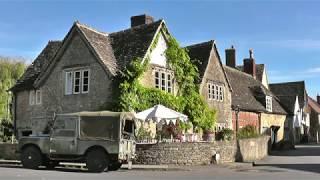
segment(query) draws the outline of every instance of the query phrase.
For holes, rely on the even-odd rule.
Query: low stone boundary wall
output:
[[[16,152],[17,144],[5,143],[0,143],[0,159],[12,160],[16,160],[17,158],[17,156],[15,152]]]
[[[238,147],[240,147],[240,149],[238,153],[237,161],[242,162],[252,162],[256,160],[259,160],[263,158],[268,155],[269,149],[269,140],[270,138],[266,136],[263,136],[263,137],[247,139],[243,139],[239,141],[239,143]]]
[[[148,144],[138,144],[136,149],[137,157],[135,163],[140,164],[162,164],[185,165],[201,165],[208,164],[212,163],[214,154],[220,154],[220,159],[219,163],[234,162],[236,161],[241,162],[250,162],[261,159],[268,155],[268,145],[269,137],[262,137],[249,139],[245,139],[237,141],[220,141],[214,142],[178,143],[170,143]]]

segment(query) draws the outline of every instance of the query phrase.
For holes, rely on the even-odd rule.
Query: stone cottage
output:
[[[232,123],[231,100],[231,87],[220,59],[215,40],[210,41],[196,44],[188,46],[187,47],[190,58],[197,60],[195,62],[198,68],[200,77],[199,79],[200,89],[200,93],[203,97],[210,107],[217,110],[217,121],[216,126],[217,130],[225,128],[232,128]]]
[[[309,131],[310,123],[310,119],[308,111],[308,98],[304,81],[299,81],[295,82],[288,82],[282,83],[270,84],[270,90],[277,96],[280,101],[281,105],[285,108],[288,114],[286,118],[285,129],[285,139],[291,141],[295,143],[300,143],[303,137],[307,138]]]
[[[177,90],[174,73],[168,66],[166,62],[165,51],[167,47],[167,38],[169,34],[164,20],[155,21],[151,16],[145,15],[141,15],[131,17],[131,28],[117,32],[109,33],[102,32],[80,23],[76,21],[62,41],[50,41],[41,53],[27,69],[25,73],[11,90],[14,94],[12,111],[16,129],[17,136],[41,133],[46,129],[48,122],[53,119],[54,114],[59,113],[65,113],[81,111],[92,111],[99,110],[104,104],[111,104],[114,100],[113,93],[114,89],[113,86],[115,78],[134,59],[139,58],[144,59],[148,57],[150,59],[148,69],[140,80],[144,86],[158,88],[169,93],[175,94]]]
[[[286,117],[286,113],[285,109],[281,106],[278,99],[261,81],[257,79],[256,72],[256,66],[255,61],[252,50],[250,50],[250,57],[243,60],[243,68],[244,72],[237,68],[236,63],[236,57],[235,50],[232,46],[232,48],[226,50],[226,64],[225,69],[231,85],[232,89],[232,106],[233,114],[232,112],[233,125],[234,129],[237,129],[237,123],[239,129],[247,125],[252,125],[256,127],[258,131],[262,134],[267,134],[271,136],[271,142],[275,143],[283,139],[284,129],[284,124]]]
[[[317,100],[315,100],[309,96],[308,97],[308,104],[310,111],[310,136],[309,141],[314,142],[315,142],[319,143],[320,129],[320,97],[318,94],[317,96]]]

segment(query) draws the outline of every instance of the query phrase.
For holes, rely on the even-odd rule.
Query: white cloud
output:
[[[311,68],[306,71],[308,73],[320,73],[320,67],[314,67],[316,68]]]

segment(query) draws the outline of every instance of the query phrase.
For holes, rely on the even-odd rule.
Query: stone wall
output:
[[[210,58],[208,61],[209,64],[207,66],[202,79],[202,83],[200,85],[200,93],[210,108],[217,110],[217,124],[218,128],[232,128],[232,123],[231,100],[231,91],[228,84],[224,71],[219,61],[220,61],[219,56],[215,51],[216,50],[212,50],[210,53]],[[208,92],[209,94],[208,84],[209,82],[218,85],[223,86],[223,101],[220,101],[208,99]]]
[[[18,158],[15,152],[16,152],[17,144],[1,143],[0,144],[0,159],[12,160],[16,160]]]
[[[239,141],[238,146],[240,149],[238,152],[238,154],[237,161],[242,162],[253,162],[253,161],[261,159],[268,155],[269,145],[269,136],[263,136],[263,137],[247,139],[243,139]]]
[[[208,143],[210,142],[188,143],[167,143],[151,144],[137,145],[137,158],[135,163],[140,164],[161,164],[184,165],[203,165],[212,163],[213,158],[215,154],[220,154],[220,163],[233,162],[237,161],[244,162],[250,162],[261,159],[268,155],[268,143],[269,137],[258,137],[260,138],[239,140],[238,142],[234,141],[223,141]]]
[[[42,93],[42,102],[38,105],[29,105],[29,91],[22,91],[17,93],[15,100],[17,105],[16,110],[16,127],[18,131],[18,136],[21,135],[21,132],[27,130],[31,130],[35,133],[39,133],[43,131],[47,125],[52,119],[54,114],[66,113],[82,111],[95,111],[100,109],[104,104],[109,104],[113,101],[114,97],[112,97],[112,82],[109,76],[99,62],[88,48],[85,42],[77,32],[69,42],[66,49],[57,62],[40,89]],[[78,70],[80,69],[86,69],[90,70],[89,92],[85,94],[77,94],[65,95],[65,72],[73,70]]]
[[[278,131],[277,132],[276,142],[278,142],[284,139],[284,129],[286,117],[286,115],[271,114],[261,113],[261,129],[269,129],[273,126],[277,126],[280,127]]]

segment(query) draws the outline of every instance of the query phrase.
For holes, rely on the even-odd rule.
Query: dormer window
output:
[[[270,96],[266,96],[266,110],[270,112],[272,112],[272,97]]]

